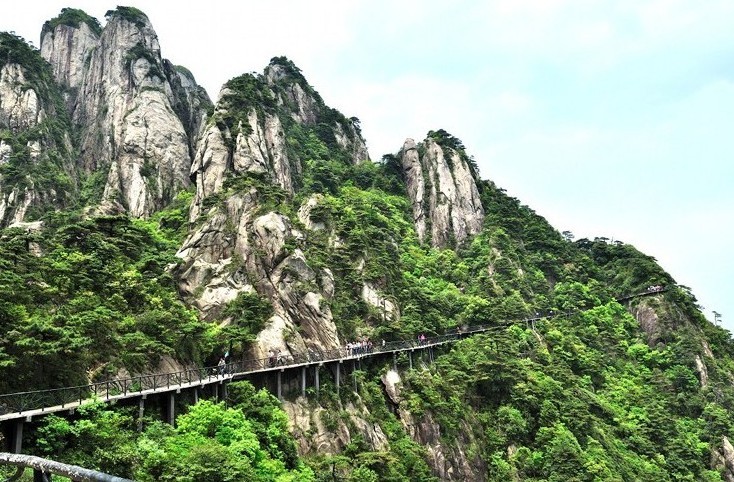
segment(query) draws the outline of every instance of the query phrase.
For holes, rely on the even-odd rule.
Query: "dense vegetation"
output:
[[[279,407],[279,402],[264,390],[256,391],[247,381],[230,384],[230,394],[227,405],[210,401],[202,401],[190,407],[186,413],[177,418],[175,428],[146,415],[144,431],[136,431],[137,422],[131,410],[122,409],[112,410],[103,404],[90,405],[80,409],[74,417],[64,418],[53,415],[46,417],[37,431],[37,452],[42,455],[139,481],[214,482],[242,481],[265,482],[269,481],[290,482],[314,481],[314,473],[298,459],[294,441],[288,432],[287,416]]]
[[[99,405],[80,410],[72,417],[47,416],[33,434],[35,453],[141,480],[230,481],[240,480],[319,481],[433,480],[426,443],[415,426],[433,429],[444,455],[462,456],[474,473],[495,481],[714,481],[723,477],[710,467],[724,436],[734,438],[734,345],[728,333],[704,320],[689,289],[679,285],[650,257],[623,243],[600,238],[574,241],[571,233],[560,234],[541,217],[490,181],[479,181],[476,166],[459,139],[439,128],[426,136],[468,163],[478,186],[486,216],[481,233],[454,249],[437,249],[418,242],[399,158],[388,154],[378,162],[356,162],[343,144],[343,136],[359,135],[358,122],[326,106],[295,65],[284,57],[275,57],[269,66],[278,76],[247,74],[234,78],[208,121],[223,131],[228,149],[234,149],[237,134],[252,134],[251,114],[276,116],[283,127],[292,172],[297,173],[293,195],[273,183],[267,173],[230,174],[218,192],[204,199],[204,217],[224,208],[231,196],[252,193],[258,204],[255,215],[278,211],[303,235],[287,241],[289,253],[300,248],[312,269],[327,268],[334,274],[334,295],[327,301],[342,341],[362,337],[388,340],[443,333],[469,324],[495,325],[490,334],[464,339],[431,363],[404,373],[398,400],[386,396],[381,378],[388,368],[375,363],[353,373],[356,389],[337,392],[326,379],[319,400],[310,392],[309,408],[321,412],[324,431],[350,433],[342,454],[299,457],[278,400],[248,384],[232,384],[226,404],[202,400],[179,417],[175,428],[154,421],[152,412],[139,433],[133,412]],[[32,217],[44,220],[43,230],[8,228],[0,231],[0,392],[70,385],[153,369],[164,359],[194,365],[213,363],[222,352],[243,354],[274,310],[257,292],[242,292],[207,323],[178,296],[175,254],[189,230],[188,215],[191,192],[181,192],[173,204],[146,221],[119,216],[92,216],[82,208],[95,201],[104,172],[87,180],[75,209],[41,210]],[[49,165],[31,169],[22,147],[42,134],[56,147],[69,120],[38,54],[16,36],[0,36],[0,61],[20,62],[39,74],[28,79],[56,110],[39,132],[0,126],[0,139],[13,146],[14,157],[0,168],[3,183],[39,182],[50,175],[59,187],[62,162],[48,149]],[[365,422],[384,433],[385,447],[371,445],[352,418],[355,407],[366,409]],[[362,300],[363,286],[369,286],[400,310],[389,314]],[[314,100],[309,120],[298,119],[295,102],[298,91]],[[78,10],[66,9],[47,25],[89,22]],[[323,229],[306,230],[298,216],[299,206],[316,198],[309,218]],[[665,285],[666,291],[619,304],[619,296],[643,292],[650,285]],[[129,6],[108,12],[140,24],[145,14]],[[521,321],[539,314],[546,318],[534,325]],[[136,46],[129,60],[145,54]],[[458,470],[458,459],[446,462]]]
[[[41,34],[42,38],[47,32],[53,32],[58,25],[64,25],[77,28],[83,23],[87,24],[92,32],[100,36],[102,29],[101,25],[96,18],[92,17],[82,10],[73,8],[62,8],[60,14],[56,17],[44,23]]]
[[[119,6],[114,10],[108,10],[105,14],[105,18],[110,19],[114,17],[118,17],[134,24],[139,28],[143,28],[147,24],[148,20],[144,12],[134,7],[124,6]]]
[[[176,225],[171,210],[160,214],[156,221],[132,220],[124,216],[89,219],[60,215],[48,219],[48,228],[39,234],[15,228],[5,230],[0,237],[0,329],[2,340],[0,347],[0,392],[17,391],[31,387],[58,387],[85,383],[87,378],[102,379],[124,367],[130,370],[142,370],[168,355],[184,361],[202,362],[212,348],[216,334],[178,299],[174,281],[164,268],[174,260],[175,237],[166,238],[157,221]]]

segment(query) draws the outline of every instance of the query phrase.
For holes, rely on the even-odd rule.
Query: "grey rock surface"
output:
[[[423,242],[428,242],[435,247],[447,247],[461,244],[471,236],[480,232],[484,218],[484,210],[482,206],[476,181],[466,160],[451,148],[444,148],[428,137],[419,147],[412,138],[406,140],[400,153],[407,191],[411,201],[414,225],[419,238]]]

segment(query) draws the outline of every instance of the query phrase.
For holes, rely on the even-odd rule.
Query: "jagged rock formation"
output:
[[[407,191],[412,204],[413,218],[417,234],[421,241],[430,241],[431,245],[437,247],[446,247],[462,244],[470,236],[477,234],[481,229],[484,217],[484,212],[479,195],[475,176],[463,150],[440,144],[430,137],[430,132],[428,137],[421,145],[417,145],[413,139],[406,140],[400,153]]]
[[[272,303],[274,312],[265,329],[258,336],[258,344],[253,349],[253,356],[264,358],[268,349],[279,349],[284,352],[304,353],[309,349],[320,351],[336,348],[340,345],[329,307],[324,302],[324,291],[328,292],[328,283],[334,283],[328,272],[318,273],[311,268],[300,250],[289,248],[293,240],[302,236],[285,216],[271,212],[263,215],[258,215],[261,197],[255,187],[246,192],[228,197],[221,209],[215,210],[185,242],[178,254],[183,260],[179,277],[181,290],[191,296],[198,290],[203,293],[193,301],[207,319],[215,319],[225,305],[235,299],[238,293],[256,291]]]
[[[61,14],[54,19],[48,21],[44,24],[41,35],[41,55],[50,63],[54,77],[59,85],[62,86],[69,111],[73,112],[79,91],[89,66],[91,52],[97,47],[102,29],[98,21],[80,10],[72,9],[62,9]]]
[[[722,468],[723,475],[725,482],[734,482],[734,448],[729,440],[727,436],[722,436],[722,447],[717,451],[712,452],[712,466]]]
[[[333,154],[344,156],[344,161],[354,163],[368,159],[365,144],[354,122],[325,106],[320,96],[308,85],[298,69],[287,59],[275,58],[261,76],[247,74],[230,80],[222,90],[211,121],[203,132],[191,171],[197,187],[189,218],[198,225],[177,255],[183,259],[179,277],[181,289],[207,317],[212,318],[241,292],[255,291],[270,301],[276,312],[258,338],[252,354],[263,357],[268,349],[278,349],[292,353],[337,348],[340,344],[330,310],[324,300],[333,295],[333,276],[327,268],[319,272],[311,268],[303,253],[289,246],[303,236],[285,216],[271,212],[260,216],[261,205],[269,201],[267,193],[291,197],[302,181],[302,145],[289,145],[287,138],[292,136],[300,144],[312,135],[329,148]]]
[[[478,481],[487,480],[487,466],[478,457],[467,455],[467,449],[474,441],[472,437],[472,431],[467,422],[462,431],[464,435],[459,439],[447,444],[441,437],[441,428],[429,412],[422,418],[415,417],[407,408],[401,393],[402,382],[399,373],[394,370],[388,370],[382,377],[382,382],[384,386],[388,402],[393,404],[402,424],[413,440],[426,447],[429,464],[434,472],[441,480],[450,481],[462,481],[467,480]]]
[[[48,68],[37,52],[19,38],[7,33],[0,33],[0,227],[37,217],[45,210],[66,205],[71,199],[76,188],[69,124],[59,93]]]
[[[356,119],[347,119],[335,110],[327,107],[316,91],[308,84],[298,68],[285,58],[274,58],[262,76],[247,74],[230,80],[223,88],[211,122],[204,131],[190,172],[197,188],[190,219],[194,222],[201,212],[201,205],[206,198],[219,192],[227,178],[247,173],[264,173],[291,196],[299,185],[303,167],[302,150],[288,145],[286,133],[299,138],[295,141],[303,147],[304,128],[309,129],[334,153],[344,153],[347,161],[353,164],[370,159]]]
[[[52,67],[57,80],[67,90],[67,101],[74,123],[81,129],[80,163],[87,175],[97,172],[107,173],[102,198],[103,211],[123,210],[136,217],[147,216],[169,203],[178,192],[187,187],[194,141],[204,117],[208,99],[186,70],[175,68],[161,57],[157,36],[148,19],[143,13],[132,7],[120,7],[107,13],[108,22],[103,30],[95,29],[93,20],[78,21],[79,11],[63,11],[59,17],[47,23],[42,34],[41,51]]]
[[[376,451],[385,450],[388,444],[387,437],[379,425],[367,421],[370,417],[369,411],[362,401],[358,400],[354,403],[350,402],[345,405],[344,412],[348,417],[349,425],[342,419],[336,418],[334,414],[322,407],[312,407],[305,398],[300,397],[292,402],[287,401],[283,403],[283,408],[288,415],[290,428],[298,443],[299,453],[303,455],[335,455],[341,453],[348,444],[358,435],[362,437],[369,448]]]

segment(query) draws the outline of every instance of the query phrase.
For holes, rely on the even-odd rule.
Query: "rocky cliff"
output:
[[[62,207],[72,202],[76,188],[70,125],[60,95],[47,64],[41,58],[38,52],[26,44],[22,39],[7,33],[0,33],[0,226],[36,219],[47,210]]]
[[[0,226],[42,218],[51,211],[73,208],[53,216],[45,228],[2,230],[0,242],[0,390],[78,384],[117,375],[178,369],[181,363],[203,365],[227,351],[236,358],[264,358],[268,350],[314,357],[354,340],[401,340],[460,331],[463,325],[490,325],[486,335],[467,336],[449,348],[345,363],[339,389],[333,365],[323,370],[319,397],[288,393],[284,404],[301,453],[323,474],[363,480],[453,480],[575,480],[580,475],[606,480],[733,480],[734,346],[728,333],[704,320],[691,293],[631,246],[602,239],[570,241],[527,207],[490,182],[481,180],[461,141],[442,130],[431,131],[421,143],[408,139],[399,153],[371,163],[357,121],[329,107],[291,61],[276,56],[261,74],[246,74],[227,81],[214,107],[188,71],[165,60],[148,18],[134,7],[109,10],[105,27],[80,10],[66,9],[44,26],[40,54],[14,35],[0,34]],[[641,296],[619,300],[619,295],[642,292]],[[643,293],[650,284],[667,289]],[[159,212],[151,221],[132,220]],[[347,459],[358,467],[336,467]]]
[[[264,173],[291,196],[302,183],[302,172],[309,157],[322,158],[329,155],[354,164],[369,160],[365,142],[354,119],[347,119],[337,111],[326,106],[318,93],[308,84],[298,68],[285,57],[273,58],[263,75],[245,74],[226,83],[221,92],[212,118],[203,133],[190,174],[196,183],[196,193],[190,219],[195,222],[201,212],[201,206],[206,198],[219,192],[228,178],[246,173]]]
[[[73,121],[81,133],[80,150],[80,165],[86,174],[101,173],[105,179],[101,203],[103,211],[124,211],[135,217],[146,216],[168,204],[178,192],[188,186],[193,148],[209,102],[203,90],[198,87],[189,72],[174,67],[162,58],[157,36],[146,16],[134,7],[119,7],[106,13],[107,23],[103,29],[94,28],[100,24],[75,10],[67,10],[44,26],[41,42],[41,52],[51,65],[57,81],[65,88],[67,101]]]
[[[432,131],[424,142],[417,145],[413,139],[406,140],[400,152],[407,191],[411,201],[415,228],[420,240],[430,242],[431,246],[442,247],[461,245],[471,236],[480,232],[484,217],[484,210],[479,195],[476,175],[462,147],[452,146],[442,141],[453,138],[442,130],[437,134]]]
[[[289,217],[271,209],[292,198],[302,184],[308,145],[323,148],[323,155],[333,155],[347,164],[368,161],[365,144],[355,123],[327,106],[291,61],[275,57],[262,75],[246,74],[231,80],[223,87],[212,117],[203,132],[191,171],[196,187],[189,220],[196,226],[177,255],[183,260],[179,271],[180,287],[207,319],[217,319],[225,306],[243,292],[256,292],[272,304],[274,313],[252,348],[252,355],[263,356],[269,348],[294,353],[334,349],[341,345],[328,303],[333,277],[328,268],[314,269],[297,245],[305,236]]]

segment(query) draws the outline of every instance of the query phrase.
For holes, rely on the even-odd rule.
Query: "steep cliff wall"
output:
[[[148,19],[143,13],[132,7],[120,7],[107,13],[108,22],[100,32],[96,32],[91,21],[78,21],[66,11],[46,25],[42,34],[41,51],[52,66],[56,80],[67,89],[67,100],[74,122],[81,131],[80,164],[86,173],[105,172],[106,178],[101,201],[102,211],[125,211],[134,217],[147,216],[169,203],[178,192],[188,186],[191,156],[208,101],[202,90],[196,86],[192,76],[178,71],[162,59],[157,36]]]
[[[479,195],[476,176],[463,149],[454,148],[444,143],[439,145],[440,137],[432,138],[429,132],[429,137],[418,146],[412,138],[406,140],[400,153],[407,191],[411,201],[415,228],[420,240],[429,242],[433,247],[444,247],[461,245],[471,236],[480,232],[484,217],[484,211]]]
[[[263,330],[257,334],[257,343],[252,347],[253,355],[263,357],[268,349],[278,349],[284,352],[303,353],[309,350],[321,351],[340,347],[340,342],[327,301],[333,288],[333,276],[328,269],[314,269],[296,244],[305,237],[289,217],[271,210],[288,211],[282,203],[291,200],[302,182],[307,143],[323,147],[326,156],[350,164],[368,159],[364,142],[354,123],[327,106],[291,62],[284,58],[275,58],[262,75],[246,74],[228,81],[223,88],[211,119],[203,131],[191,170],[196,187],[189,218],[196,226],[177,255],[183,260],[178,273],[181,290],[200,310],[207,319],[220,319],[223,309],[241,293],[256,292],[271,303],[275,312]]]
[[[41,58],[38,52],[30,47],[21,39],[11,34],[0,33],[0,227],[38,217],[48,209],[60,208],[71,202],[76,189],[69,120],[48,66]]]
[[[50,63],[54,77],[62,89],[69,111],[73,111],[78,98],[78,94],[89,66],[91,52],[99,45],[99,39],[102,29],[98,21],[81,10],[66,8],[61,11],[60,15],[44,24],[41,35],[41,55]]]
[[[346,118],[336,110],[326,106],[317,92],[308,84],[298,68],[286,58],[278,57],[273,59],[262,75],[245,74],[227,82],[220,93],[220,97],[211,120],[204,130],[191,170],[191,177],[195,180],[197,189],[191,212],[191,221],[195,220],[201,212],[201,205],[206,198],[219,192],[226,179],[247,173],[262,173],[291,195],[301,186],[304,163],[310,156],[335,159],[354,164],[369,160],[365,142],[361,135],[356,120]],[[315,143],[324,150],[316,152],[312,147]]]

